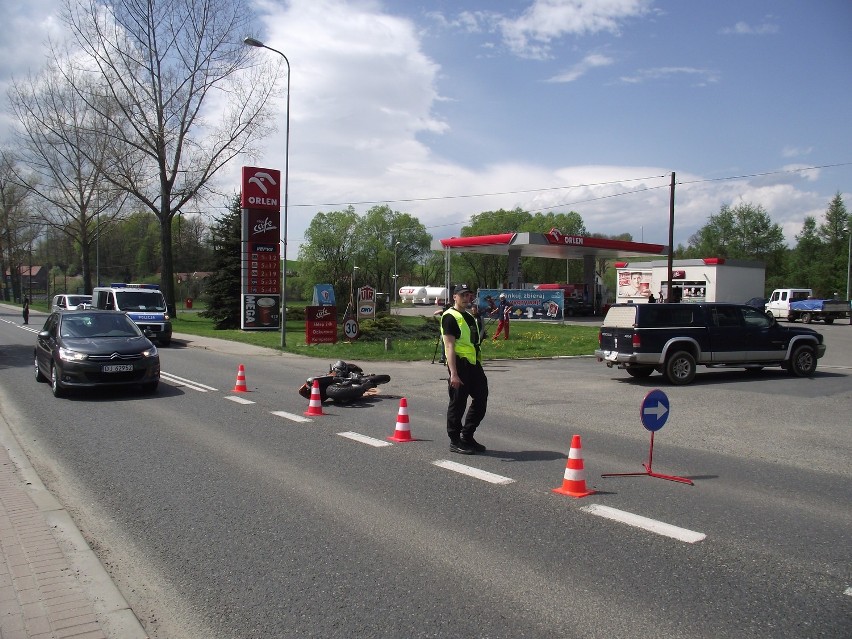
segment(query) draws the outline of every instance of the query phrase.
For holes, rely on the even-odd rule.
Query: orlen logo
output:
[[[242,208],[280,211],[280,171],[272,169],[253,167],[242,167],[242,193],[241,204]]]

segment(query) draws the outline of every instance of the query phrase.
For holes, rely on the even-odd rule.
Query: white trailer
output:
[[[674,298],[684,302],[723,302],[742,303],[754,297],[763,297],[765,293],[765,265],[761,263],[721,258],[673,260],[671,285]],[[617,303],[646,303],[652,295],[659,302],[662,293],[663,302],[669,298],[668,261],[656,261],[647,262],[616,263],[617,277]]]

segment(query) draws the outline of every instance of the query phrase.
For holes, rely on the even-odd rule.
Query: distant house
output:
[[[28,289],[31,281],[33,289],[45,290],[47,286],[48,274],[48,270],[40,265],[26,266],[22,265],[18,269],[21,284],[24,289]],[[6,279],[8,283],[11,273],[10,269],[6,269]]]

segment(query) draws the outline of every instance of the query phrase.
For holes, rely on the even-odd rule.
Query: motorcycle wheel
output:
[[[368,390],[375,386],[369,383],[355,383],[348,382],[339,384],[336,383],[329,385],[326,390],[328,398],[337,403],[348,403],[358,399]]]

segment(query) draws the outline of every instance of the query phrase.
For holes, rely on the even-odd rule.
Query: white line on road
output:
[[[455,462],[447,460],[438,460],[431,463],[437,466],[472,477],[496,484],[510,484],[516,480]]]
[[[308,423],[314,421],[309,418],[303,416],[282,411],[272,411],[271,414],[296,422],[301,423]]]
[[[688,543],[695,543],[706,539],[706,534],[693,531],[624,511],[601,505],[593,504],[579,509],[589,513],[636,527],[658,534],[673,538]]]
[[[338,435],[347,438],[375,447],[382,447],[393,445],[389,442],[377,439],[354,432],[344,432],[338,433]]]
[[[236,403],[246,405],[254,404],[255,402],[251,400],[246,399],[242,397],[234,396],[225,396],[225,399],[229,400]]]
[[[844,594],[848,596],[852,596],[852,587],[847,587],[845,591],[844,590]]]
[[[185,385],[194,390],[201,392],[216,391],[217,389],[209,386],[168,373],[161,372],[161,377],[173,382]]]

